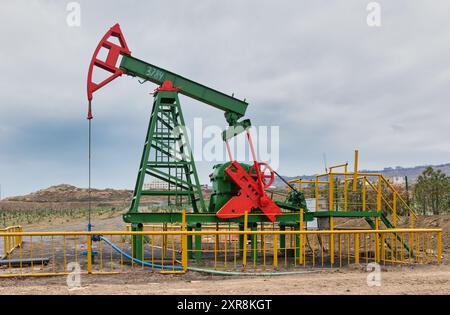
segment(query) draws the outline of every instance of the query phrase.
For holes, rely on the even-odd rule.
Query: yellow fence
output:
[[[16,236],[10,235],[4,235],[3,238],[3,252],[1,256],[2,260],[3,259],[9,256],[14,250],[22,245],[22,238],[20,235]],[[0,229],[0,233],[11,233],[22,232],[23,230],[21,226],[11,226],[13,227],[9,227],[2,229]]]
[[[402,191],[402,187],[393,185],[382,173],[360,172],[358,169],[358,150],[355,150],[353,167],[353,171],[349,171],[349,162],[328,167],[326,173],[316,175],[314,179],[307,180],[299,178],[290,180],[289,184],[304,192],[306,198],[315,199],[315,211],[374,211],[383,212],[392,224],[387,228],[402,226],[408,226],[413,228],[417,217],[416,213],[410,205],[408,199],[408,192]],[[375,219],[375,223],[378,228],[380,227],[380,219]],[[330,229],[333,229],[333,219],[331,216],[330,221]],[[402,217],[407,219],[410,222],[399,222]]]
[[[123,231],[71,232],[45,232],[1,231],[0,237],[22,245],[10,250],[8,256],[0,261],[0,277],[62,275],[77,271],[82,273],[103,274],[144,271],[154,271],[168,273],[184,272],[189,270],[232,271],[248,272],[273,271],[294,271],[299,269],[334,268],[344,267],[350,264],[362,264],[370,262],[377,262],[381,264],[409,264],[442,263],[442,229],[399,229],[377,230],[338,230],[302,231],[285,229],[287,230],[261,230],[253,231],[223,230],[189,231],[185,230],[171,231],[145,231],[141,232]],[[130,260],[128,256],[137,256],[133,251],[136,235],[142,235],[142,261]]]
[[[305,198],[314,199],[316,204],[314,206],[316,211],[339,211],[343,212],[354,211],[360,212],[369,211],[374,211],[383,212],[388,218],[393,226],[406,225],[413,228],[417,217],[416,213],[398,190],[383,174],[378,173],[346,172],[337,172],[330,170],[330,172],[318,175],[312,180],[294,179],[289,181],[289,183],[305,194]],[[405,217],[408,222],[400,220]],[[403,191],[403,196],[407,193]]]

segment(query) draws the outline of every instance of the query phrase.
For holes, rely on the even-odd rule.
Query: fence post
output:
[[[330,211],[334,211],[334,183],[333,172],[332,174],[330,170],[329,181],[329,203]],[[330,264],[333,265],[334,263],[334,234],[331,232],[329,235],[329,242],[330,260]],[[330,232],[334,230],[334,218],[332,214],[329,219]]]
[[[438,231],[437,244],[437,259],[438,263],[441,263],[442,261],[442,231],[440,231],[439,233]]]
[[[315,211],[318,211],[319,207],[319,200],[318,202],[319,196],[319,189],[318,176],[316,176],[315,179]]]
[[[246,267],[247,259],[247,235],[248,234],[244,233],[243,242],[243,265],[244,269]],[[244,232],[246,232],[248,228],[248,212],[246,211],[244,215]]]
[[[20,247],[19,237],[17,234],[14,239],[15,244],[14,244],[15,246],[13,247]],[[15,230],[16,234],[18,232],[20,232],[20,228],[18,227],[16,227]]]
[[[395,190],[393,193],[393,224],[395,228],[397,225],[397,194]]]
[[[353,190],[355,193],[357,189],[357,185],[358,169],[358,150],[355,150],[354,155],[354,166],[353,183]]]
[[[381,177],[382,176],[378,175],[377,184],[377,195],[376,206],[378,215],[375,219],[375,229],[378,231],[380,228],[380,216],[382,209],[382,184]],[[375,262],[379,263],[380,259],[380,251],[381,247],[380,242],[380,236],[377,232],[375,235]]]
[[[22,247],[22,235],[19,235],[18,238],[19,247]],[[23,230],[22,226],[19,226],[18,232],[23,232]]]
[[[6,239],[6,250],[5,254],[7,258],[8,257],[10,253],[11,243],[10,245],[11,238],[9,234]]]
[[[186,211],[184,208],[182,211],[182,257],[182,266],[185,272],[187,270],[188,258],[187,238],[186,230]]]
[[[355,264],[359,264],[360,263],[359,258],[359,240],[360,236],[359,233],[355,233],[354,236],[354,244],[355,260]]]
[[[3,256],[6,257],[7,257],[7,236],[3,236],[4,251],[3,254],[4,252]]]
[[[274,269],[277,269],[278,267],[278,245],[277,234],[273,234],[273,261]]]
[[[303,252],[304,250],[303,245],[303,241],[304,237],[303,234],[300,234],[299,237],[299,256],[298,254],[299,260],[299,264],[303,264]],[[303,220],[304,210],[300,208],[299,228],[299,231],[303,231],[303,230],[304,218]]]
[[[87,235],[87,270],[88,274],[91,274],[92,272],[92,242],[91,235]]]

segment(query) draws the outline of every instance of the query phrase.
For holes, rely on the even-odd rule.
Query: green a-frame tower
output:
[[[178,96],[178,89],[174,88],[170,81],[166,81],[161,87],[155,90],[153,106],[135,186],[133,198],[128,212],[129,216],[139,212],[139,207],[142,196],[167,196],[168,204],[181,206],[187,199],[192,206],[193,212],[205,212],[206,209],[192,153],[185,128],[185,123]],[[165,189],[144,189],[144,181],[146,174],[166,184]]]

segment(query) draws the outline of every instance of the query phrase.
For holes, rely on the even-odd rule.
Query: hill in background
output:
[[[382,170],[360,170],[360,172],[373,173],[381,173],[387,178],[397,177],[401,177],[408,176],[408,182],[412,184],[416,182],[418,177],[428,166],[432,166],[436,170],[440,170],[448,176],[450,176],[450,163],[445,164],[437,165],[425,165],[413,167],[406,168],[398,166],[394,168],[390,167],[385,168]],[[297,178],[308,179],[315,179],[315,175],[304,175],[302,176],[292,176],[294,177],[287,176],[283,176],[284,180],[289,180]],[[278,187],[282,187],[286,185],[278,178],[276,178],[274,185]]]
[[[89,192],[87,188],[80,188],[66,184],[62,184],[53,186],[22,196],[9,197],[0,201],[0,209],[18,209],[25,208],[29,209],[46,208],[82,208],[87,206],[89,201]],[[121,190],[108,188],[106,189],[93,189],[91,190],[92,206],[127,206],[131,200],[133,194],[132,190]],[[361,172],[382,173],[388,178],[408,176],[409,183],[414,183],[418,177],[428,166],[425,165],[407,168],[399,167],[393,168],[389,167],[382,170],[360,170]],[[152,204],[158,204],[167,199],[164,197],[149,197],[145,196],[142,201]],[[450,176],[450,163],[432,166],[435,170],[440,170],[444,173]],[[308,179],[314,179],[315,175],[305,175],[296,177],[282,176],[286,180],[297,178]],[[277,176],[274,185],[278,187],[284,187],[285,185]],[[205,197],[208,197],[210,191],[205,191]]]

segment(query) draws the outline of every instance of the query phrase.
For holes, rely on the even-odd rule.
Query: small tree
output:
[[[449,211],[450,205],[448,201],[450,197],[450,177],[447,176],[439,170],[435,171],[432,167],[428,167],[418,178],[417,182],[414,188],[414,200],[417,208],[419,208],[424,215],[429,213],[436,214],[444,213]]]

